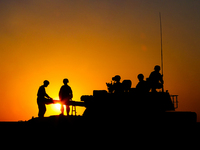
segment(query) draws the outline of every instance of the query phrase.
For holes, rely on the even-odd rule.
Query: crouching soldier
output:
[[[148,81],[152,90],[152,92],[156,92],[156,89],[160,89],[163,88],[163,82],[164,84],[163,77],[160,73],[159,70],[160,72],[160,66],[156,65],[154,68],[154,69],[153,73],[152,71],[148,79]]]

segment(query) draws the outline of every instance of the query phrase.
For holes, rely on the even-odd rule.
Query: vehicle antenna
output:
[[[160,31],[161,45],[161,68],[162,78],[163,76],[163,55],[162,42],[162,25],[161,18],[161,14],[159,11],[160,25]],[[164,83],[162,87],[162,92],[164,92]]]

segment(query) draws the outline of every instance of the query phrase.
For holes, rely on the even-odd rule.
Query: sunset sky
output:
[[[153,70],[155,65],[160,65],[160,28],[159,11],[162,15],[163,41],[164,67],[164,88],[171,94],[175,94],[179,95],[179,107],[176,111],[192,111],[196,112],[200,121],[200,47],[200,0],[41,0],[0,0],[0,66],[1,71],[0,76],[0,121],[9,121],[30,120],[32,116],[37,117],[38,110],[36,101],[38,89],[45,79],[51,81],[46,91],[52,98],[57,99],[59,90],[63,84],[62,80],[67,77],[74,94],[74,100],[80,100],[81,95],[92,95],[93,90],[107,90],[106,82],[110,82],[113,76],[120,75],[122,79],[131,79],[133,89],[138,82],[137,75],[142,72],[146,79]],[[45,116],[56,115],[60,113],[53,105],[48,105]],[[78,114],[82,114],[84,108],[78,108]]]

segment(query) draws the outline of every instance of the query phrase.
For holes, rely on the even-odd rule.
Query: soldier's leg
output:
[[[69,116],[70,109],[69,105],[66,105],[66,108],[67,116]]]
[[[61,104],[61,109],[60,107],[61,112],[61,115],[64,115],[64,106],[65,105]]]
[[[46,111],[46,107],[44,103],[39,103],[38,106],[39,109],[38,116],[39,117],[41,118],[45,116],[44,115]]]

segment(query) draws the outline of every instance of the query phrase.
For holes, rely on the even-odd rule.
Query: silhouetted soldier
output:
[[[111,79],[115,82],[113,84],[111,80],[111,83],[106,83],[106,84],[108,87],[109,92],[112,93],[114,90],[114,93],[118,93],[118,94],[123,92],[124,90],[123,91],[123,86],[121,82],[120,84],[121,77],[118,75],[117,75]]]
[[[163,86],[163,78],[161,74],[159,73],[160,69],[160,66],[156,65],[154,68],[154,69],[153,73],[152,71],[148,79],[148,81],[152,90],[152,92],[156,92],[156,89],[161,89]]]
[[[144,75],[142,74],[140,74],[137,76],[139,81],[137,85],[136,84],[136,88],[138,92],[143,92],[141,93],[145,92],[149,92],[150,89],[149,88],[147,81],[144,81]]]
[[[70,109],[69,104],[68,104],[70,100],[71,100],[73,96],[71,88],[68,84],[69,80],[68,82],[68,79],[65,78],[63,81],[64,85],[60,88],[59,94],[59,98],[60,98],[62,104],[61,107],[61,113],[63,116],[64,110],[63,104],[66,105],[66,109],[67,115],[69,115]]]
[[[45,104],[49,104],[53,103],[53,99],[46,93],[45,88],[49,85],[49,81],[47,80],[46,79],[43,83],[43,85],[39,87],[39,89],[37,95],[37,102],[39,110],[38,115],[40,117],[44,117],[45,111],[46,113],[46,108]]]

